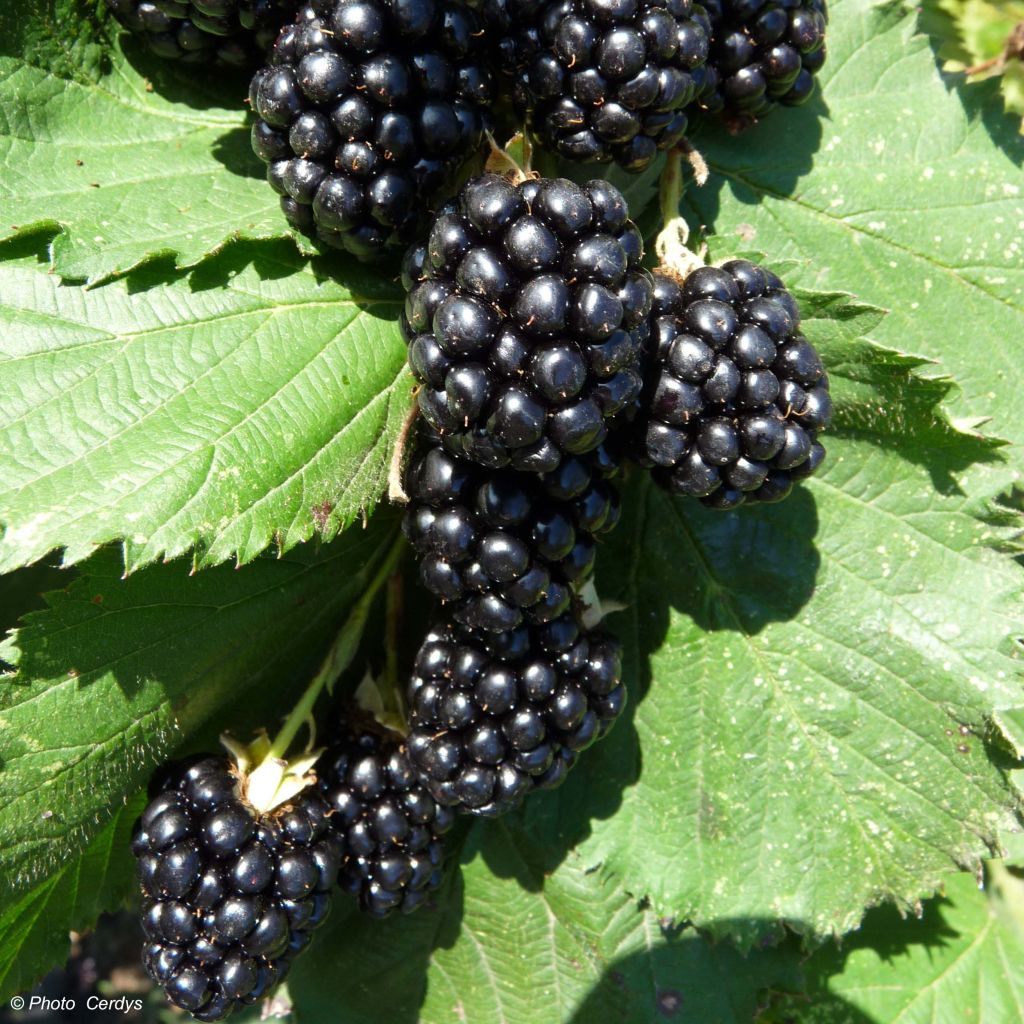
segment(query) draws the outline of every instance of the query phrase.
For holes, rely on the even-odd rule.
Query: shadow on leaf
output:
[[[839,942],[829,942],[814,951],[804,963],[805,989],[801,994],[777,993],[764,1014],[758,1018],[758,1024],[883,1024],[882,1020],[853,1005],[832,987],[835,979],[841,984],[853,958],[862,950],[871,953],[873,967],[857,966],[853,973],[866,983],[865,995],[870,999],[873,989],[891,986],[897,994],[902,986],[905,991],[904,1007],[910,1019],[918,1019],[906,1003],[925,993],[914,988],[920,977],[908,972],[907,964],[917,951],[927,953],[927,959],[943,964],[951,948],[969,944],[974,936],[963,933],[946,921],[953,903],[943,896],[923,902],[919,916],[906,918],[894,906],[880,906],[868,911],[860,928]],[[932,1006],[942,1006],[937,1000]]]
[[[217,140],[212,149],[212,156],[228,170],[237,176],[251,178],[262,181],[266,178],[265,167],[253,152],[250,140],[250,129],[246,126],[240,126],[225,133]]]
[[[836,414],[829,434],[863,443],[884,451],[897,451],[901,457],[927,470],[936,491],[944,496],[963,495],[958,478],[972,465],[1000,463],[1004,442],[956,427],[943,412],[957,386],[949,379],[926,376],[927,362],[859,341],[851,342],[835,339],[818,346],[830,372]]]
[[[799,487],[783,506],[764,506],[725,513],[704,508],[698,502],[671,498],[655,486],[647,475],[636,470],[625,488],[623,522],[606,543],[599,561],[599,589],[603,600],[624,604],[624,612],[610,615],[610,628],[624,636],[624,673],[631,701],[609,736],[581,755],[581,760],[559,790],[536,794],[510,819],[530,842],[518,858],[488,864],[497,875],[513,873],[527,890],[543,889],[545,878],[591,833],[593,821],[611,818],[620,808],[624,790],[639,782],[643,773],[643,750],[635,724],[636,711],[654,682],[651,658],[667,644],[675,617],[687,617],[704,633],[724,631],[751,638],[771,623],[795,618],[813,594],[820,561],[814,542],[819,523],[812,494]],[[499,820],[486,826],[497,831],[509,826]]]
[[[682,201],[682,210],[692,230],[711,235],[717,232],[716,222],[723,190],[729,189],[737,200],[748,206],[760,205],[766,196],[785,198],[798,192],[801,179],[812,171],[814,155],[822,144],[823,126],[830,113],[819,88],[804,106],[774,110],[752,128],[733,134],[716,121],[699,121],[690,140],[709,166],[710,176],[704,186],[698,186],[690,179]],[[699,192],[699,202],[695,206],[688,197]],[[749,240],[742,236],[736,240],[740,248]]]
[[[968,119],[973,122],[980,121],[994,144],[1020,168],[1024,163],[1024,137],[1021,133],[1021,115],[1008,112],[1001,94],[999,76],[978,81],[969,81],[964,71],[945,71],[946,60],[955,59],[968,66],[974,62],[964,46],[957,23],[948,10],[943,9],[935,0],[927,0],[919,9],[918,30],[926,35],[933,54],[936,68],[947,92],[956,94]],[[1009,10],[1006,16],[1008,23],[1013,23]],[[896,5],[902,14],[902,5]]]
[[[109,31],[112,38],[119,40],[122,52],[129,65],[145,80],[147,87],[169,102],[179,103],[195,110],[231,107],[245,108],[251,72],[247,71],[217,66],[206,60],[199,65],[158,57],[149,50],[145,43],[123,30],[111,18]]]

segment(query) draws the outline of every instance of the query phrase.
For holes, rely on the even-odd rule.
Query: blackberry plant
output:
[[[602,448],[588,456],[564,458],[556,470],[542,476],[481,468],[437,446],[430,446],[410,463],[406,488],[410,501],[404,523],[405,533],[420,556],[420,575],[427,588],[445,603],[448,616],[465,627],[493,632],[515,629],[524,621],[540,624],[552,621],[568,609],[576,592],[592,575],[596,553],[596,537],[611,530],[619,518],[619,498],[610,479],[618,468]]]
[[[572,160],[616,163],[634,173],[650,165],[659,150],[670,149],[682,140],[687,128],[686,106],[696,98],[709,48],[710,25],[702,7],[687,0],[554,0],[548,3],[525,0],[489,0],[485,4],[504,66],[514,74],[514,100],[541,144]]]
[[[494,173],[471,180],[435,218],[426,241],[408,252],[402,277],[408,292],[403,323],[412,373],[423,386],[417,398],[422,414],[450,449],[484,465],[541,473],[554,471],[564,455],[579,455],[600,447],[616,417],[635,400],[640,388],[639,357],[651,305],[652,279],[641,265],[643,242],[619,190],[601,179],[581,186],[564,179],[526,180],[516,184]]]
[[[141,919],[146,938],[143,966],[172,1002],[202,1021],[222,1020],[238,1006],[254,1003],[272,991],[328,914],[343,845],[327,823],[328,806],[316,793],[300,792],[284,804],[262,812],[252,805],[247,792],[248,775],[238,773],[226,757],[207,756],[167,768],[157,783],[152,800],[136,824],[132,847],[137,860],[143,898]]]
[[[448,182],[481,141],[491,97],[491,75],[477,41],[479,30],[475,13],[455,0],[319,0],[301,7],[294,23],[283,29],[272,48],[269,65],[258,72],[251,83],[250,104],[257,117],[252,129],[253,152],[267,164],[268,182],[281,196],[282,210],[293,227],[361,258],[377,257],[390,242],[407,239],[431,198]]]
[[[299,0],[106,0],[108,8],[125,27],[142,38],[157,56],[170,59],[204,63],[212,59],[221,64],[236,67],[253,67],[261,62],[281,26],[295,11]]]
[[[344,850],[339,879],[342,889],[356,897],[362,910],[376,917],[384,917],[396,909],[407,913],[421,906],[442,881],[443,836],[453,824],[453,812],[437,802],[419,781],[400,736],[382,726],[356,717],[347,719],[332,735],[330,748],[323,754],[317,767],[319,790],[330,811],[329,821]]]
[[[779,104],[792,106],[806,102],[814,92],[815,75],[826,59],[827,0],[701,0],[711,22],[711,52],[704,72],[697,106],[708,113],[721,115],[734,127],[739,128],[762,116]]]
[[[868,1020],[876,1024],[1018,1020],[1024,986],[1021,755],[1019,485],[1024,469],[1024,333],[1019,124],[1002,113],[996,83],[969,80],[1022,68],[1013,14],[970,0],[914,6],[849,0],[829,5],[826,95],[737,139],[725,133],[800,95],[821,56],[808,2],[710,3],[704,13],[740,33],[689,74],[698,98],[658,117],[701,119],[697,146],[673,145],[642,175],[582,163],[567,177],[619,181],[633,218],[674,277],[651,284],[653,314],[600,340],[515,319],[518,292],[546,273],[574,291],[621,266],[643,277],[620,204],[582,185],[593,222],[564,230],[537,213],[544,182],[516,185],[528,231],[474,226],[458,201],[446,209],[496,261],[458,257],[435,272],[428,228],[414,227],[405,273],[413,313],[454,294],[480,301],[497,334],[476,352],[446,351],[454,321],[402,331],[397,259],[370,271],[344,251],[309,257],[261,177],[238,75],[216,73],[217,52],[242,36],[210,34],[177,67],[136,60],[142,40],[105,49],[116,22],[97,0],[0,3],[0,212],[0,916],[0,1019],[192,1019],[163,1001],[159,982],[203,1018],[392,1021],[528,1024]],[[555,175],[569,161],[516,118],[512,93],[554,57],[563,90],[595,83],[543,41],[545,11],[568,31],[658,28],[677,8],[594,0],[467,0],[492,25],[517,12],[519,31],[470,38],[464,64],[517,67],[490,113],[513,152]],[[442,600],[387,584],[404,617],[370,612],[365,639],[338,627],[385,561],[403,514],[383,504],[385,484],[397,494],[418,391],[442,432],[425,429],[432,467],[411,471],[415,552]],[[315,49],[268,71],[328,53],[362,74],[378,55],[441,53],[443,32],[398,46],[391,2],[341,2],[346,26],[382,11],[389,43],[362,54],[334,31],[339,0],[284,15],[285,48],[312,40]],[[211,749],[210,736],[284,719],[284,737],[312,715],[317,726],[296,791],[266,798],[265,773],[293,752],[280,735],[245,765],[208,754],[163,771],[150,797],[139,788],[164,757]],[[640,391],[577,451],[559,442],[554,410],[592,396],[621,370],[641,377]],[[284,138],[296,189],[315,130],[301,115],[365,98],[377,119],[421,108],[382,105],[356,76],[335,104],[303,98],[296,122],[257,130],[263,144]],[[820,459],[823,440],[830,459],[798,501],[724,514],[661,494],[647,469],[605,478],[628,444],[664,483],[720,505],[776,496]],[[489,446],[503,422],[488,402],[513,388],[542,408],[535,441]],[[719,258],[741,246],[801,265],[800,323],[777,278]],[[525,493],[530,514],[512,527],[485,519],[491,482]],[[339,887],[285,894],[319,850],[337,853]],[[536,521],[547,509],[573,534],[572,579]],[[595,547],[595,580],[623,652],[585,612]],[[637,710],[605,742],[575,754],[613,719],[626,685]],[[607,94],[578,132],[626,107],[646,123],[650,112]],[[144,8],[166,18],[216,16],[211,1]],[[384,727],[319,714],[352,706],[352,684],[370,670],[354,701]],[[293,684],[322,652],[329,658],[293,711]],[[426,220],[461,186],[414,199]],[[328,174],[372,183],[335,165],[348,134],[322,160]],[[411,683],[411,723],[385,701]],[[414,385],[403,364],[411,352],[433,376]],[[964,35],[988,38],[988,52],[963,52]],[[821,433],[831,394],[840,430]],[[145,945],[157,984],[135,971]],[[419,570],[409,549],[399,579]]]
[[[576,608],[541,626],[525,626],[500,634],[478,633],[447,622],[430,631],[418,654],[408,692],[410,730],[408,752],[431,792],[441,804],[479,815],[498,816],[513,808],[532,790],[558,786],[583,750],[605,734],[621,712],[627,694],[621,682],[620,644],[602,628],[586,629]]]
[[[653,470],[654,480],[673,493],[699,497],[705,505],[730,509],[749,501],[779,501],[789,493],[794,483],[816,472],[826,453],[817,436],[829,423],[832,408],[828,380],[817,352],[800,331],[800,312],[795,300],[775,274],[746,260],[732,260],[719,267],[698,267],[681,282],[663,273],[656,274],[655,295],[647,357],[644,394],[627,443],[633,460]]]

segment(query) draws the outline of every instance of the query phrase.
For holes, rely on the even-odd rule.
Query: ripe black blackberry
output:
[[[586,630],[572,610],[551,622],[495,635],[475,633],[447,623],[430,632],[419,651],[408,694],[410,732],[408,739],[409,755],[438,802],[470,813],[492,816],[511,810],[533,789],[558,786],[582,750],[609,731],[622,709],[626,695],[621,679],[621,654],[618,642],[602,629]]]
[[[341,857],[341,843],[327,824],[328,807],[316,792],[305,791],[271,814],[259,816],[239,792],[239,780],[225,757],[208,756],[168,766],[149,805],[136,823],[132,847],[137,860],[143,900],[144,967],[173,1003],[203,1022],[224,1019],[236,1006],[254,1003],[271,992],[327,915]]]
[[[443,837],[454,821],[452,810],[439,805],[419,781],[399,736],[376,724],[358,725],[350,721],[332,736],[330,747],[322,756],[317,768],[319,790],[330,810],[329,822],[342,843],[344,854],[339,875],[339,886],[356,897],[362,910],[381,918],[397,909],[407,913],[421,906],[442,881]]]
[[[656,481],[672,493],[695,496],[713,508],[733,508],[747,501],[779,501],[789,493],[794,482],[812,475],[826,454],[816,435],[829,424],[832,409],[828,380],[817,352],[801,333],[799,306],[775,273],[744,260],[733,260],[720,267],[700,267],[681,283],[657,273],[644,395],[629,435],[629,453],[635,461],[652,469]]]
[[[477,44],[478,26],[475,13],[455,0],[321,0],[301,7],[295,22],[282,31],[272,49],[270,65],[257,73],[251,84],[250,103],[258,118],[252,129],[252,149],[268,166],[268,178],[291,225],[364,259],[378,255],[388,243],[408,237],[432,195],[447,183],[482,139],[491,95],[491,76]]]
[[[499,633],[526,623],[548,623],[568,610],[575,594],[592,576],[596,551],[595,537],[611,530],[620,518],[619,497],[610,479],[619,469],[603,448],[586,456],[565,458],[556,470],[543,476],[482,468],[435,445],[413,458],[405,477],[409,504],[402,528],[420,557],[421,578],[428,589],[444,602],[449,618],[467,628]]]
[[[406,256],[403,279],[408,291],[403,324],[412,372],[423,386],[417,398],[422,414],[449,447],[484,465],[536,472],[554,471],[564,453],[578,455],[595,449],[605,440],[610,422],[634,400],[640,389],[639,356],[651,303],[652,278],[640,264],[644,245],[620,192],[604,180],[580,186],[564,179],[528,180],[516,186],[497,174],[472,179],[435,219],[426,244],[414,247]]]
[[[704,72],[697,107],[713,114],[721,114],[736,127],[741,127],[766,113],[778,104],[797,105],[804,103],[813,93],[816,73],[823,65],[826,57],[827,8],[825,0],[701,0],[710,17],[712,42],[711,52]]]
[[[488,0],[489,21],[500,37],[497,50],[506,68],[515,74],[513,98],[543,146],[578,161],[614,162],[635,173],[649,165],[660,150],[673,148],[684,136],[688,124],[684,109],[697,95],[700,73],[708,56],[710,26],[702,8],[689,0],[556,0],[541,4],[533,0]]]
[[[211,61],[234,67],[252,67],[262,62],[282,23],[294,14],[299,0],[107,0],[107,6],[119,21],[132,32],[142,37],[157,56],[190,62]]]

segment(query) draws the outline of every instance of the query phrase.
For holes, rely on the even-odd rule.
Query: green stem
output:
[[[358,648],[367,619],[377,593],[394,571],[404,551],[405,539],[399,535],[369,585],[353,608],[316,674],[275,737],[265,760],[283,760],[292,742],[304,724],[311,719],[316,701],[325,686],[331,687],[352,662]]]
[[[659,207],[663,226],[680,217],[679,209],[683,193],[682,153],[678,148],[674,148],[667,153],[666,162],[659,180]]]
[[[404,611],[404,581],[400,575],[394,573],[388,581],[387,602],[387,616],[385,633],[386,653],[385,671],[381,689],[385,697],[386,709],[393,712],[400,717],[404,717],[404,704],[399,686],[399,668],[398,653],[402,619]]]
[[[686,157],[686,150],[681,146],[669,151],[659,184],[659,207],[663,225],[655,240],[655,250],[661,270],[674,274],[678,279],[683,280],[696,268],[703,265],[703,254],[696,253],[689,248],[689,224],[679,210],[684,189],[683,161]]]

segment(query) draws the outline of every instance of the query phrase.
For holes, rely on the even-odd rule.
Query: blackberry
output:
[[[381,918],[397,909],[407,913],[421,906],[442,881],[442,837],[454,823],[451,809],[440,806],[419,781],[399,736],[378,726],[358,726],[349,722],[335,735],[317,767],[319,789],[331,812],[329,821],[345,849],[339,876],[340,887],[356,897],[362,910]]]
[[[542,626],[524,627],[499,635],[476,634],[448,622],[431,631],[419,651],[408,692],[410,757],[438,802],[478,815],[496,816],[515,807],[529,791],[560,785],[580,752],[606,733],[621,712],[626,696],[621,680],[621,654],[618,642],[601,628],[587,631],[572,610]]]
[[[813,93],[816,73],[823,65],[826,57],[827,8],[825,0],[701,0],[710,17],[712,45],[697,106],[711,114],[720,114],[738,128],[766,113],[778,104],[797,105],[804,103]]]
[[[149,805],[136,822],[132,848],[137,860],[142,893],[142,925],[145,933],[144,966],[150,977],[165,990],[169,1000],[202,1021],[221,1020],[239,1005],[254,1003],[271,992],[327,915],[341,857],[341,844],[327,823],[328,807],[317,794],[306,791],[272,815],[259,817],[239,794],[238,780],[226,758],[205,756],[168,767]]]
[[[828,425],[832,410],[828,380],[817,352],[801,333],[799,306],[775,273],[744,260],[733,260],[720,267],[700,267],[681,283],[657,273],[644,395],[630,435],[629,450],[634,460],[652,469],[656,481],[672,493],[695,496],[711,507],[731,508],[748,501],[778,501],[787,495],[795,482],[814,474],[826,455],[817,434]]]
[[[708,56],[710,25],[703,9],[689,0],[554,0],[540,5],[532,0],[489,0],[489,19],[500,38],[497,46],[503,65],[514,73],[513,98],[542,145],[572,160],[614,162],[635,173],[650,165],[659,150],[671,149],[683,139],[687,126],[685,107],[697,97],[703,67]]]
[[[585,454],[603,444],[610,421],[633,402],[640,389],[639,357],[651,303],[652,276],[640,266],[644,245],[620,192],[604,180],[580,186],[564,179],[529,180],[517,185],[493,173],[472,179],[434,220],[426,243],[408,252],[402,277],[408,291],[403,322],[412,373],[423,386],[417,397],[421,413],[449,447],[484,465],[536,472],[554,471],[563,455]]]
[[[591,577],[596,553],[595,537],[610,530],[619,521],[620,509],[617,492],[608,478],[618,471],[603,449],[588,456],[565,458],[555,471],[542,476],[481,468],[435,445],[414,459],[408,468],[406,488],[410,501],[402,529],[420,556],[420,574],[426,587],[446,604],[448,617],[466,627],[495,633],[514,629],[524,621],[537,624],[549,622],[567,611],[577,590]]]
[[[204,63],[213,60],[220,64],[235,67],[253,67],[261,62],[281,25],[295,10],[298,0],[107,0],[107,6],[118,20],[133,33],[143,38],[153,53],[164,58]]]
[[[477,20],[473,11],[454,0],[320,0],[300,8],[296,21],[282,30],[271,52],[270,65],[258,71],[250,86],[250,103],[258,118],[252,129],[253,150],[268,166],[269,183],[281,196],[281,207],[292,226],[364,259],[378,255],[387,244],[408,237],[429,199],[445,185],[483,138],[491,94],[490,73],[476,52]]]

